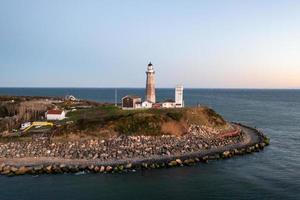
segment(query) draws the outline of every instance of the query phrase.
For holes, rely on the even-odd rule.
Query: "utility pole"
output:
[[[117,108],[117,88],[115,88],[115,105]]]

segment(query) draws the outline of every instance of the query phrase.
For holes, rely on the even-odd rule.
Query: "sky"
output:
[[[300,1],[294,0],[188,0],[184,1],[180,0],[126,0],[80,0],[0,0],[0,87],[145,87],[145,71],[150,60],[156,72],[156,87],[173,87],[178,84],[191,88],[300,88]]]

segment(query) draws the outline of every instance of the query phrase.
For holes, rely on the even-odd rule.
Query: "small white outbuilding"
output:
[[[76,101],[77,100],[75,96],[71,95],[66,95],[65,98],[65,100],[70,101]]]
[[[142,102],[142,108],[152,108],[153,104],[151,101],[146,101],[148,100]]]
[[[31,126],[31,122],[24,122],[26,123],[22,123],[21,126],[20,130],[24,130],[30,126]]]
[[[63,110],[48,110],[45,114],[46,119],[49,120],[61,120],[65,119],[65,111]]]
[[[176,106],[176,104],[174,100],[168,99],[170,100],[167,100],[161,103],[162,104],[162,108],[175,108]]]

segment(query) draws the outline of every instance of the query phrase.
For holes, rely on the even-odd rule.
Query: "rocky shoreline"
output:
[[[54,143],[47,139],[31,142],[13,142],[0,145],[0,174],[10,176],[28,174],[39,174],[74,173],[84,171],[98,173],[115,173],[133,171],[140,169],[151,169],[172,167],[188,165],[193,165],[199,162],[208,162],[208,160],[223,159],[229,158],[233,156],[247,154],[260,151],[269,144],[269,140],[259,130],[240,124],[236,124],[241,130],[241,135],[224,139],[211,139],[203,138],[203,133],[200,128],[195,127],[186,135],[180,138],[173,136],[121,136],[107,140],[92,140],[81,142]]]

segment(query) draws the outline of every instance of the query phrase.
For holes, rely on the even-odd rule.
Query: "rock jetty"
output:
[[[172,167],[190,165],[201,162],[205,163],[209,160],[229,158],[236,155],[241,155],[259,151],[269,144],[269,140],[258,130],[240,124],[236,124],[241,130],[240,134],[236,136],[227,138],[205,137],[199,128],[192,128],[188,134],[180,137],[168,135],[160,136],[127,136],[123,135],[103,140],[67,141],[69,142],[55,142],[48,138],[39,138],[32,141],[24,142],[11,142],[0,144],[0,173],[8,176],[28,174],[41,174],[74,173],[84,171],[98,173],[112,173],[132,171],[139,169],[151,169]]]

